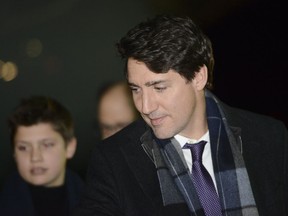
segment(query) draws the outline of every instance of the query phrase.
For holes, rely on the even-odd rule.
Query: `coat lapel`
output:
[[[147,198],[147,206],[146,210],[151,212],[148,213],[152,216],[154,211],[155,214],[156,209],[163,205],[162,200],[159,183],[155,166],[152,159],[151,154],[151,150],[150,146],[152,145],[151,133],[145,125],[145,129],[140,126],[138,131],[136,134],[129,134],[129,140],[126,144],[121,146],[121,151],[125,158],[130,169],[133,173],[140,187]],[[139,135],[139,132],[143,135]],[[139,141],[140,136],[141,138]]]

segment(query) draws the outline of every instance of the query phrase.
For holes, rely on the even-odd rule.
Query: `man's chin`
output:
[[[167,139],[173,137],[173,135],[172,135],[166,131],[162,129],[161,130],[156,128],[157,129],[153,128],[154,135],[159,139]]]

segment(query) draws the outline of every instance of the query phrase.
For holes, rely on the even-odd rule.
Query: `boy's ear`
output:
[[[194,76],[193,82],[194,82],[197,89],[200,90],[204,89],[206,85],[208,78],[208,70],[206,66],[207,65],[203,65],[198,72],[195,73],[195,78]]]
[[[76,138],[72,138],[74,139],[70,139],[72,140],[68,142],[66,148],[66,158],[69,159],[73,157],[75,153],[77,145],[77,140]]]

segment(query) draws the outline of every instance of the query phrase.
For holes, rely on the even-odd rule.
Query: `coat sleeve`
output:
[[[93,215],[102,216],[119,216],[124,214],[120,211],[119,199],[116,184],[115,177],[112,172],[112,168],[104,153],[96,146],[95,146],[87,172],[86,181],[86,187],[81,197],[80,204],[73,215],[76,216],[95,216]]]

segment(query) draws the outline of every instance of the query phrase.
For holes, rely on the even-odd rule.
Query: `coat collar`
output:
[[[154,215],[154,211],[163,205],[162,202],[160,188],[159,184],[156,170],[155,166],[151,157],[152,152],[150,150],[149,146],[152,145],[151,133],[149,128],[144,121],[140,121],[140,124],[134,125],[138,129],[136,133],[128,133],[128,140],[125,144],[120,147],[123,154],[128,165],[136,178],[139,185],[147,198],[147,202],[143,201],[142,205],[144,206],[147,205],[147,208],[144,208],[148,215]],[[144,143],[140,142],[143,141],[144,138]]]

